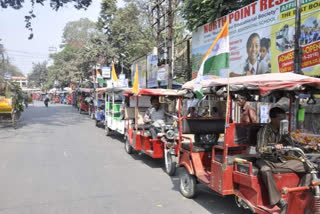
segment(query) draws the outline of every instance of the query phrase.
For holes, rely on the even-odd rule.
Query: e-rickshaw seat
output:
[[[201,118],[186,118],[182,120],[182,133],[185,134],[212,134],[216,133],[217,134],[224,133],[225,123],[225,119],[202,118]]]
[[[224,127],[225,121],[224,119],[202,118],[187,118],[182,120],[182,133],[185,134],[190,134],[194,135],[199,134],[211,134],[215,133],[219,134],[224,132]],[[211,152],[213,146],[217,144],[215,143],[206,144],[199,142],[195,142],[194,144],[193,142],[193,147],[192,152],[198,153],[199,152]],[[190,151],[190,143],[182,143],[181,147],[187,150]]]
[[[258,168],[254,166],[254,164],[257,159],[258,155],[240,154],[236,154],[238,155],[228,155],[227,158],[227,165],[231,166],[234,165],[236,157],[237,158],[239,158],[244,159],[253,163],[252,168],[252,173],[254,176],[258,175],[259,171],[259,169]],[[242,172],[246,174],[249,174],[249,165],[244,163],[237,163],[237,167],[238,171]],[[215,155],[215,161],[222,163],[222,155]]]
[[[194,143],[193,145],[192,152],[196,153],[203,152],[211,152],[212,150],[213,144],[204,144]],[[182,143],[181,145],[183,149],[187,149],[186,150],[190,151],[190,143]]]

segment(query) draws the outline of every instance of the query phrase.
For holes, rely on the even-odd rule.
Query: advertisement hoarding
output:
[[[134,78],[134,77],[136,69],[136,65],[138,65],[139,77],[139,88],[146,88],[147,86],[147,77],[146,79],[147,71],[147,58],[145,57],[141,57],[141,58],[135,61],[131,66],[131,79],[133,84]]]
[[[211,23],[201,26],[193,33],[192,46],[192,64],[193,78],[195,78],[199,69],[202,58],[220,31],[224,23],[229,19],[229,40],[230,52],[229,56],[230,72],[230,76],[261,74],[271,72],[293,72],[295,21],[295,0],[259,0],[253,3],[216,20]],[[320,76],[320,57],[319,53],[320,47],[320,0],[302,0],[301,12],[302,10],[300,44],[303,52],[302,61],[302,70],[305,75],[312,76]],[[228,74],[224,71],[219,73],[210,73],[225,78]]]
[[[147,87],[150,88],[154,88],[158,86],[157,78],[158,68],[157,63],[158,65],[158,57],[157,55],[153,55],[153,53],[152,52],[147,55]]]

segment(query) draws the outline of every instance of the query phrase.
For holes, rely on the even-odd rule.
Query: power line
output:
[[[19,50],[7,49],[5,49],[6,51],[11,52],[21,53],[25,54],[34,55],[49,55],[49,53],[34,52],[23,51]]]

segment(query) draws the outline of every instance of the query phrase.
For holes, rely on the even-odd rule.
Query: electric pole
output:
[[[173,80],[174,60],[174,31],[173,27],[174,23],[174,12],[175,8],[176,0],[154,0],[155,3],[152,9],[152,13],[155,21],[154,21],[152,26],[156,29],[157,36],[158,60],[158,66],[167,65],[168,79],[168,84],[167,88],[171,89]]]
[[[172,89],[173,76],[174,62],[174,31],[173,27],[174,23],[174,12],[175,6],[173,2],[176,0],[168,0],[168,23],[168,44],[169,42],[168,49],[168,88],[171,89]]]
[[[296,5],[295,24],[295,34],[294,53],[294,73],[301,74],[303,74],[301,70],[301,62],[302,52],[300,47],[300,43],[301,25],[301,0],[296,0]]]

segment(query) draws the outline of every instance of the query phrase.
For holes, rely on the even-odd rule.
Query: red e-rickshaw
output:
[[[84,112],[88,112],[89,110],[89,103],[92,102],[93,99],[92,98],[93,89],[89,88],[79,88],[78,91],[78,105],[79,113],[82,114]]]
[[[126,152],[130,154],[134,151],[138,151],[156,159],[161,158],[165,158],[165,166],[166,172],[170,175],[174,175],[176,168],[176,155],[179,141],[178,140],[177,121],[173,120],[176,116],[180,117],[180,106],[176,110],[176,105],[181,106],[181,101],[182,97],[177,90],[167,89],[141,89],[137,95],[132,93],[131,90],[125,90],[123,94],[126,96],[127,104],[125,108],[125,139],[126,137],[125,148]],[[153,96],[159,97],[162,108],[163,108],[173,116],[166,116],[166,124],[161,126],[161,130],[158,134],[156,139],[152,139],[148,127],[143,121],[144,115],[146,111],[151,105],[150,98]]]
[[[70,105],[72,104],[73,96],[72,92],[71,94],[70,92],[67,96],[67,104]]]
[[[202,81],[205,94],[214,96],[226,102],[226,116],[224,121],[218,118],[212,119],[180,117],[179,130],[180,139],[178,157],[178,166],[182,168],[180,176],[180,191],[184,197],[191,198],[195,196],[197,183],[202,183],[222,196],[234,195],[238,206],[250,210],[254,213],[267,214],[274,214],[282,212],[279,207],[270,205],[265,187],[255,163],[259,156],[255,150],[257,139],[257,133],[264,124],[250,124],[240,123],[236,117],[236,103],[231,98],[237,94],[246,93],[250,94],[255,101],[271,102],[272,106],[277,104],[273,103],[280,97],[287,97],[289,101],[289,130],[294,130],[295,108],[299,94],[320,94],[320,79],[289,73],[282,74],[278,73],[241,77],[213,79]],[[303,161],[311,165],[312,183],[308,186],[298,186],[300,179],[299,175],[292,173],[284,173],[278,172],[274,174],[275,181],[283,199],[288,202],[287,213],[301,214],[310,213],[320,213],[320,196],[318,174],[318,170],[313,163],[319,158],[319,154],[305,154],[301,148],[291,147],[286,147],[285,150],[299,152],[298,160]],[[200,134],[224,134],[224,138],[209,145],[203,145],[203,142],[195,142],[190,138],[186,137],[185,134]],[[183,89],[193,90],[192,82],[184,84]]]

